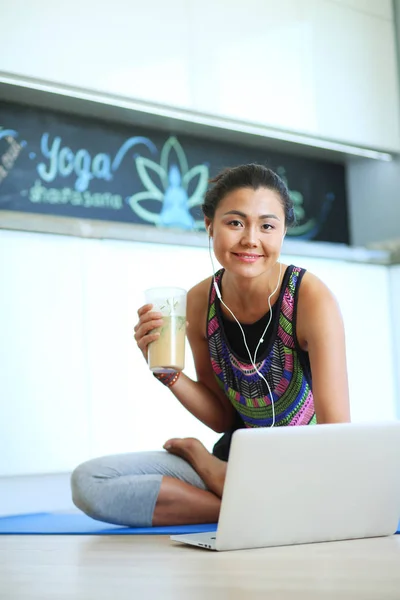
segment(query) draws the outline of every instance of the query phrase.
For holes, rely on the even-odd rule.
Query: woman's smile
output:
[[[256,253],[236,253],[232,252],[233,256],[235,256],[239,261],[247,263],[253,263],[262,258],[263,258],[264,255]]]

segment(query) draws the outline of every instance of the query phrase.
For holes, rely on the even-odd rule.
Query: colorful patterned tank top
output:
[[[267,346],[257,358],[256,366],[268,382],[272,393],[275,412],[275,426],[287,426],[315,424],[316,419],[312,391],[311,377],[307,353],[300,348],[295,334],[298,291],[305,270],[292,265],[286,270],[278,300],[272,308],[273,316],[270,326],[271,330]],[[235,354],[227,339],[224,329],[219,299],[212,283],[210,289],[207,325],[208,344],[213,370],[218,383],[247,427],[267,427],[272,425],[273,417],[271,399],[266,385],[249,361],[244,361]],[[220,290],[224,268],[214,274]],[[242,335],[238,326],[238,336]]]

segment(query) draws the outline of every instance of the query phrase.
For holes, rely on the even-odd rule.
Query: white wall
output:
[[[82,283],[81,248],[73,239],[43,235],[39,237],[2,231],[0,235],[0,443],[0,474],[47,472],[68,470],[71,464],[90,452],[87,353],[85,347]]]
[[[143,303],[143,290],[152,285],[178,285],[188,288],[210,274],[207,249],[126,242],[94,240],[0,230],[0,476],[70,471],[80,461],[103,454],[161,448],[168,436],[197,435],[210,447],[218,436],[196,421],[150,373],[132,337],[137,308]],[[354,421],[395,419],[395,382],[389,300],[389,272],[387,267],[355,264],[328,260],[285,256],[285,260],[306,267],[321,277],[338,296],[346,324],[352,415]],[[194,377],[193,364],[188,351],[186,373]]]
[[[0,2],[1,37],[0,44],[1,68],[3,72],[136,99],[264,125],[379,149],[400,150],[399,103],[392,4],[390,0],[249,0],[242,2],[203,0],[156,0],[146,3],[136,0],[116,0],[111,4],[95,0],[71,0],[65,4],[47,0]]]
[[[396,381],[397,391],[397,397],[399,401],[397,404],[397,416],[400,420],[400,300],[400,265],[390,267],[390,272],[391,309],[392,320],[391,318],[392,337],[394,341],[393,349],[394,365],[394,373]]]

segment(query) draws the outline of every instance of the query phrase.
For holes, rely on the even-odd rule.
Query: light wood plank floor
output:
[[[184,546],[171,542],[167,536],[7,536],[1,535],[0,540],[0,600],[54,600],[63,599],[86,600],[133,600],[137,599],[190,600],[204,599],[231,600],[260,598],[308,600],[320,599],[341,600],[400,600],[400,536],[362,540],[218,553]]]

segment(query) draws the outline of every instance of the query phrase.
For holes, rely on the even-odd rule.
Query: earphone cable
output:
[[[256,372],[265,383],[269,393],[272,410],[272,420],[271,427],[275,426],[275,411],[273,394],[269,384],[265,377],[259,370],[256,364],[256,356],[259,348],[264,339],[264,337],[272,320],[272,314],[271,299],[278,289],[280,284],[282,267],[282,263],[280,263],[278,282],[276,287],[270,295],[268,299],[268,303],[270,315],[267,325],[259,341],[254,354],[254,358],[253,358],[249,349],[244,331],[239,321],[229,307],[225,303],[222,298],[222,296],[215,278],[215,273],[216,271],[211,250],[211,237],[209,234],[208,244],[210,257],[213,270],[213,284],[217,295],[220,301],[232,316],[238,325],[242,334],[244,344],[250,360],[251,364]]]

